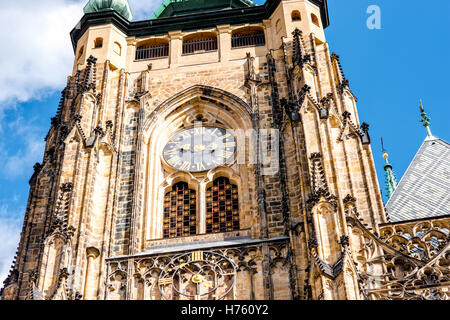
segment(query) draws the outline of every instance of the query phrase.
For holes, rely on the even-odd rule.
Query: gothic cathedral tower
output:
[[[42,164],[37,164],[30,182],[30,194],[18,253],[3,292],[3,299],[129,299],[383,299],[385,291],[395,296],[398,288],[392,285],[413,262],[420,267],[426,264],[400,253],[389,240],[388,224],[375,170],[367,124],[359,121],[355,98],[343,73],[337,54],[330,54],[323,30],[329,25],[326,0],[269,0],[263,5],[255,5],[251,0],[177,1],[166,0],[151,20],[133,22],[128,2],[91,0],[85,8],[85,14],[71,34],[75,55],[75,61],[56,116],[52,120]]]

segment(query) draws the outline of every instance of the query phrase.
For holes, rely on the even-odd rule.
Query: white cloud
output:
[[[74,55],[69,35],[70,32],[83,15],[82,9],[87,2],[86,0],[42,0],[35,2],[28,0],[11,0],[2,3],[2,8],[0,12],[0,41],[2,49],[0,51],[0,110],[10,107],[16,102],[22,102],[34,99],[40,99],[55,90],[61,90],[64,86],[72,68]],[[162,2],[162,0],[131,0],[130,5],[134,14],[134,20],[149,18],[151,14]]]
[[[5,110],[14,108],[22,102],[43,99],[49,94],[62,90],[72,69],[74,56],[69,34],[84,14],[82,9],[88,0],[41,0],[37,2],[31,2],[27,0],[16,0],[3,3],[0,12],[0,29],[5,31],[0,33],[0,40],[2,44],[0,52],[0,134],[3,130]],[[38,128],[31,128],[29,123],[26,127],[22,124],[17,128],[22,128],[24,147],[10,154],[0,147],[0,154],[5,160],[0,170],[6,177],[11,179],[23,173],[25,168],[29,168],[40,159],[44,145],[42,139],[36,132]],[[130,3],[136,20],[149,18],[151,14],[163,0],[131,0]]]
[[[31,136],[27,136],[24,141],[24,147],[20,149],[14,154],[7,157],[3,169],[3,176],[7,179],[11,180],[23,174],[25,169],[29,169],[33,167],[34,164],[42,159],[43,151],[45,146],[44,142],[41,137],[34,135]]]
[[[21,116],[18,116],[15,121],[7,124],[9,134],[7,139],[15,141],[11,146],[15,148],[13,152],[7,150],[5,146],[7,142],[4,138],[0,136],[0,155],[4,160],[0,172],[2,174],[2,178],[10,179],[14,179],[22,175],[25,170],[30,170],[36,162],[41,160],[42,158],[45,146],[45,142],[42,138],[45,129],[39,127],[34,124],[36,119],[25,119]]]
[[[3,3],[0,12],[0,29],[5,31],[0,33],[0,40],[2,44],[0,52],[0,134],[4,129],[4,111],[15,107],[22,102],[43,99],[49,94],[62,90],[72,69],[74,56],[69,34],[84,14],[82,9],[88,0],[41,0],[35,3],[28,0],[16,0]],[[15,134],[23,140],[24,146],[12,154],[0,147],[0,154],[5,160],[0,171],[9,179],[13,178],[22,174],[25,168],[29,168],[40,159],[44,145],[42,139],[36,132],[41,130],[31,127],[29,120],[29,125],[20,124],[16,129]],[[163,0],[131,0],[130,3],[136,20],[149,18],[151,14]],[[18,118],[15,123],[22,122],[23,118]],[[24,135],[20,136],[19,128]]]
[[[0,27],[2,31],[0,35],[0,41],[2,45],[0,52],[0,104],[0,110],[8,106],[8,103],[21,102],[44,97],[51,91],[59,89],[64,86],[73,61],[73,52],[69,36],[70,32],[82,15],[83,1],[57,0],[42,0],[34,3],[27,0],[15,0],[2,3],[2,10],[0,10]]]
[[[8,275],[19,243],[22,224],[25,208],[16,208],[12,211],[7,205],[3,204],[0,207],[0,242],[1,246],[0,253],[0,289],[3,285],[3,282]]]
[[[140,20],[150,19],[155,10],[162,4],[163,0],[129,0],[130,5],[133,15],[133,21]]]
[[[4,123],[4,110],[16,107],[17,103],[33,100],[44,99],[48,94],[62,90],[72,69],[74,55],[69,35],[70,32],[83,15],[82,9],[88,0],[42,0],[38,1],[22,0],[8,0],[2,2],[2,7],[0,11],[0,39],[1,46],[0,55],[0,134],[7,127],[14,132],[14,136],[8,139],[20,139],[20,148],[16,149],[13,153],[6,151],[5,142],[0,139],[0,155],[4,160],[0,170],[2,176],[8,179],[12,179],[23,174],[25,169],[31,168],[35,162],[42,158],[44,143],[41,136],[43,128],[38,128],[33,125],[33,119],[19,117],[12,123]],[[8,204],[0,204],[0,288],[7,276],[18,245],[25,207],[12,209],[15,200],[11,199]],[[134,16],[134,20],[148,19],[163,0],[129,0]]]
[[[7,142],[0,138],[0,155],[4,160],[0,172],[4,178],[13,179],[23,174],[25,169],[31,168],[35,162],[41,160],[44,147],[44,142],[41,135],[43,130],[48,128],[39,128],[33,125],[33,119],[20,116],[13,123],[5,123],[4,112],[8,109],[14,108],[22,102],[43,99],[49,94],[62,90],[72,69],[74,55],[69,34],[84,14],[82,9],[88,0],[42,0],[38,1],[22,0],[7,0],[2,2],[2,7],[0,11],[0,39],[1,46],[0,55],[0,134],[8,129],[15,134],[8,137],[8,141],[16,139],[15,146],[21,146],[10,153],[5,147]],[[0,288],[7,276],[18,245],[25,209],[24,207],[15,208],[15,200],[11,199],[8,203],[0,203]],[[148,19],[157,7],[161,4],[163,0],[129,0],[134,16],[134,20]]]

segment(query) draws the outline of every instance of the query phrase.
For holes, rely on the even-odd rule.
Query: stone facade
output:
[[[305,0],[269,1],[278,4],[267,20],[240,25],[219,25],[202,30],[174,31],[155,36],[130,36],[111,22],[88,27],[77,41],[74,69],[62,94],[61,103],[46,140],[45,156],[30,181],[30,195],[17,257],[2,293],[3,299],[209,299],[448,299],[448,218],[391,224],[387,221],[375,170],[367,124],[360,123],[353,94],[336,54],[330,54],[320,19],[321,9],[317,2]],[[234,132],[255,132],[258,139],[240,136],[244,152],[239,154],[245,161],[234,161],[206,172],[192,173],[176,170],[163,161],[162,151],[169,138],[181,129],[193,126],[199,121],[204,125],[221,126]],[[219,177],[225,177],[238,188],[240,229],[235,231],[207,234],[205,227],[205,193]],[[164,195],[178,182],[184,182],[196,192],[197,234],[187,237],[163,238]],[[185,266],[173,265],[183,254],[185,262],[226,261],[230,270],[208,285],[215,289],[207,295],[181,274],[175,280],[163,276]],[[183,54],[183,40],[198,34],[208,34],[217,38],[218,50]],[[263,45],[232,48],[232,35],[246,30],[262,30],[266,39]],[[168,57],[135,60],[139,45],[166,42],[170,47]],[[274,141],[276,170],[262,158],[251,153],[252,141],[266,148]],[[403,229],[425,230],[419,245],[415,238],[399,238]],[[421,255],[410,248],[418,246],[428,253]],[[200,290],[190,296],[185,293]]]

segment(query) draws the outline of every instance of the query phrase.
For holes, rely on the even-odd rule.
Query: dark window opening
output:
[[[250,31],[249,32],[245,32],[233,34],[232,37],[232,48],[248,47],[253,46],[264,46],[265,44],[265,38],[264,31],[258,31],[254,32]]]
[[[320,26],[319,20],[317,16],[313,14],[311,14],[311,19],[314,25],[315,24],[316,26]]]
[[[79,51],[78,56],[78,58],[81,58],[82,54],[83,56],[84,51],[84,47],[83,45]]]
[[[240,229],[239,220],[239,207],[238,190],[237,186],[233,184],[226,178],[219,178],[214,181],[213,186],[207,189],[206,194],[206,233],[213,233],[234,231]]]
[[[292,21],[301,21],[301,16],[300,12],[296,10],[297,11],[293,11],[291,15]]]
[[[218,45],[217,38],[215,37],[211,37],[209,38],[198,38],[190,40],[187,40],[183,41],[183,54],[190,54],[202,52],[215,51],[218,49]]]
[[[103,40],[102,38],[98,38],[95,40],[94,47],[95,48],[102,48],[103,44]]]
[[[160,44],[156,45],[144,45],[137,48],[136,53],[136,60],[143,60],[157,58],[168,57],[169,55],[169,44]]]
[[[196,191],[189,188],[187,183],[181,182],[176,184],[172,187],[172,191],[166,193],[164,200],[163,234],[163,238],[171,238],[194,235],[197,233],[196,202]]]

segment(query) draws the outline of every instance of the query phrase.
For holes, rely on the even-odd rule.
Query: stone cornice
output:
[[[166,34],[171,31],[178,30],[187,31],[215,27],[219,25],[236,25],[248,23],[260,23],[269,18],[282,0],[267,0],[265,4],[258,6],[215,11],[156,19],[131,22],[127,20],[115,11],[111,10],[85,14],[77,25],[70,34],[74,51],[78,41],[84,33],[89,27],[108,24],[112,24],[127,35],[129,37],[140,37]],[[325,28],[329,26],[329,22],[327,4],[327,0],[308,0],[321,8],[321,13],[322,23]]]

